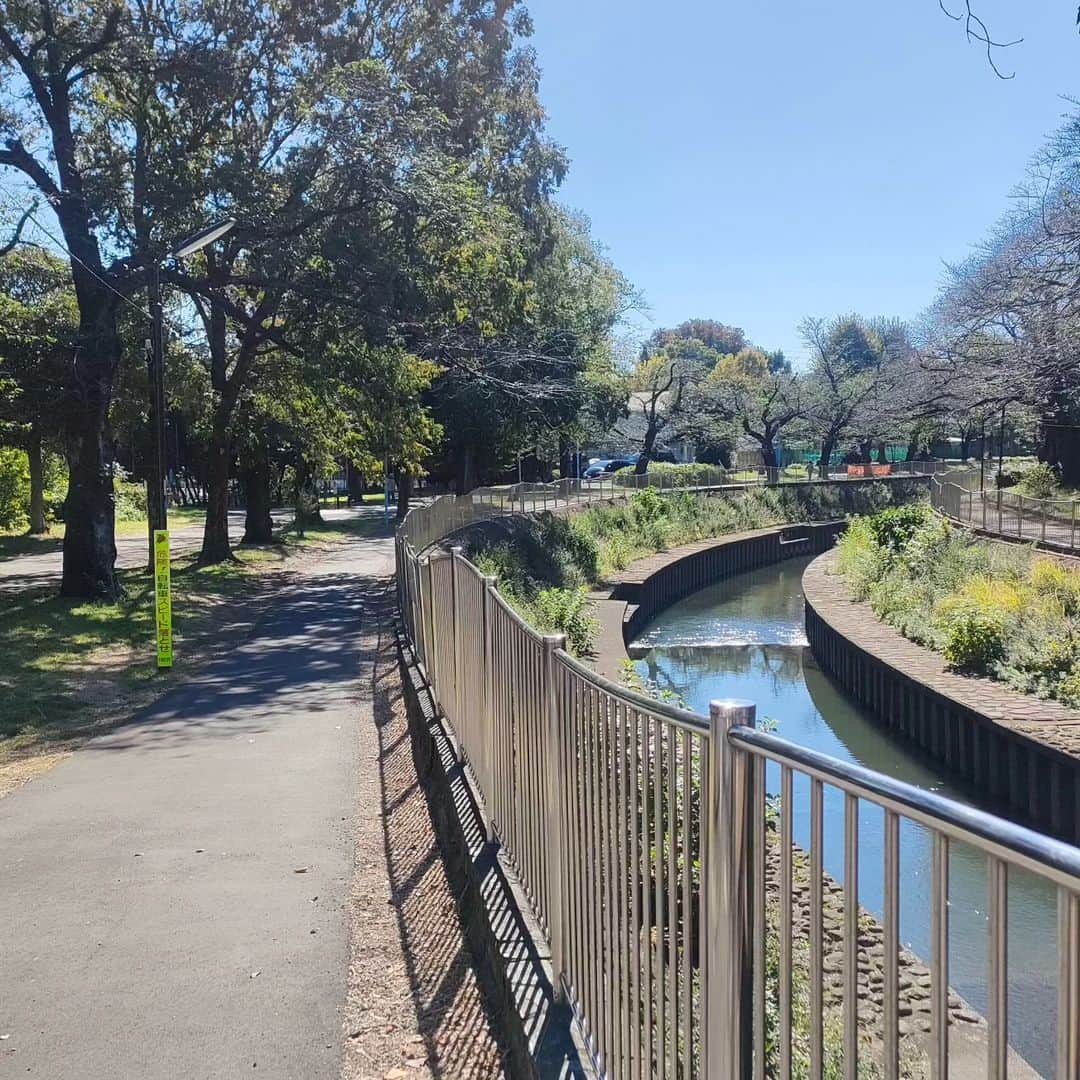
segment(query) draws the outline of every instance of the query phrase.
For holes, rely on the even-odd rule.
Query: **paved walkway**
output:
[[[391,540],[353,542],[320,560],[317,570],[277,599],[246,642],[221,641],[222,655],[196,679],[168,694],[131,724],[93,741],[52,772],[0,802],[0,1077],[34,1075],[54,1080],[197,1080],[254,1076],[307,1080],[340,1075],[350,952],[350,924],[365,906],[385,911],[395,892],[384,861],[353,862],[359,821],[381,833],[382,810],[367,778],[380,770],[381,747],[373,706],[378,628],[364,607],[386,606]],[[423,1042],[401,1001],[395,1017],[400,1040]],[[407,968],[400,940],[382,944],[387,967]],[[381,971],[364,982],[379,996]]]

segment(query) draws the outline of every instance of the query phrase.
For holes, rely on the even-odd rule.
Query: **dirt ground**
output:
[[[414,766],[393,637],[386,619],[381,617],[372,642],[372,667],[363,692],[370,693],[377,739],[361,738],[355,868],[350,900],[353,934],[345,1024],[343,1080],[409,1080],[426,1077],[481,1080],[503,1076],[502,1057],[491,1028],[461,930],[455,901],[446,878],[425,800]]]

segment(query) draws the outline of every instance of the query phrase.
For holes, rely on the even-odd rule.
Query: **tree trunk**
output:
[[[828,480],[830,475],[831,458],[835,450],[835,439],[828,437],[823,439],[821,446],[821,455],[819,463],[819,475],[822,480]]]
[[[970,455],[970,449],[971,443],[974,437],[974,430],[967,428],[960,428],[960,460],[965,463]]]
[[[240,543],[247,544],[269,544],[273,542],[273,524],[271,515],[270,470],[269,463],[264,454],[260,454],[244,473],[244,486],[246,498],[245,531]]]
[[[872,459],[871,453],[873,440],[869,439],[865,439],[859,442],[859,458],[861,463],[870,464]]]
[[[29,535],[46,535],[49,529],[45,514],[44,491],[44,467],[41,430],[37,423],[33,423],[27,448],[29,464],[30,486]]]
[[[880,465],[884,465],[888,464],[886,448],[884,441],[879,441],[877,447],[877,463]]]
[[[69,482],[64,507],[65,529],[61,591],[62,596],[114,601],[123,594],[115,571],[115,511],[111,455],[111,433],[108,418],[113,379],[120,357],[114,301],[105,291],[86,282],[84,274],[75,277],[80,310],[79,346],[74,353],[72,386],[79,388],[69,401],[67,435]]]
[[[640,475],[646,473],[651,459],[658,433],[657,423],[653,420],[648,423],[644,439],[642,451],[635,466],[635,473]]]
[[[218,407],[208,455],[207,474],[207,508],[202,547],[199,558],[200,565],[209,565],[230,560],[232,556],[230,545],[228,513],[229,505],[230,440]]]
[[[919,441],[917,435],[913,435],[909,440],[906,453],[905,459],[908,463],[917,460]]]
[[[474,485],[474,474],[475,448],[470,442],[462,447],[455,479],[457,494],[463,495],[471,491]]]
[[[764,466],[769,469],[778,469],[778,459],[773,438],[769,436],[763,436],[759,438]]]
[[[1066,392],[1059,390],[1052,393],[1042,412],[1042,422],[1039,429],[1038,459],[1059,469],[1062,481],[1068,487],[1080,486],[1080,430],[1076,425],[1076,418],[1070,409]]]
[[[397,502],[396,517],[398,521],[402,521],[408,512],[413,486],[413,475],[406,471],[401,471],[396,475],[397,491]]]

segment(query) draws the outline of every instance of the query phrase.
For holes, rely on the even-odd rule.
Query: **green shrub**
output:
[[[1016,486],[1024,494],[1039,499],[1050,499],[1059,492],[1060,482],[1057,472],[1048,464],[1044,462],[1036,462],[1023,471]]]
[[[0,529],[13,531],[25,528],[28,524],[28,513],[30,494],[30,483],[28,459],[25,451],[12,447],[0,447]]]
[[[881,511],[870,518],[870,529],[878,547],[891,554],[899,554],[918,531],[934,521],[935,516],[929,506],[921,503],[894,507]]]
[[[635,522],[640,525],[645,525],[668,517],[670,507],[668,501],[653,488],[647,488],[633,494],[629,501],[631,514]]]
[[[538,591],[529,608],[532,616],[530,620],[538,629],[550,633],[562,633],[566,635],[569,650],[578,656],[590,651],[598,622],[587,613],[587,594],[584,588],[570,589],[550,587]]]
[[[946,660],[959,670],[985,672],[1005,658],[1006,632],[1005,620],[999,613],[972,605],[964,605],[948,615],[942,652]]]
[[[115,515],[116,521],[133,521],[144,520],[147,516],[147,509],[146,488],[144,483],[132,481],[125,479],[115,479],[114,484],[114,495]]]

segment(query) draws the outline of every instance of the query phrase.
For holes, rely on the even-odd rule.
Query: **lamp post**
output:
[[[154,566],[154,532],[167,529],[167,503],[165,487],[167,468],[166,443],[166,406],[164,378],[163,322],[160,277],[162,259],[154,257],[148,268],[148,285],[151,320],[151,335],[146,344],[146,350],[150,382],[151,426],[153,435],[153,466],[148,484],[148,507],[150,566]],[[211,225],[183,240],[171,249],[166,258],[182,259],[196,252],[228,233],[236,224],[235,219],[227,219]]]

